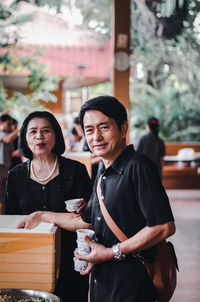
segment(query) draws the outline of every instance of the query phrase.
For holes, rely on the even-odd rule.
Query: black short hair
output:
[[[80,124],[79,116],[78,116],[74,118],[73,123],[77,125],[81,125]]]
[[[110,118],[114,119],[117,124],[119,129],[121,130],[121,128],[125,121],[127,121],[127,113],[125,107],[114,97],[104,95],[106,96],[101,96],[93,98],[85,102],[82,106],[79,115],[80,123],[83,130],[84,130],[83,119],[86,112],[87,111],[92,110],[96,110],[102,112],[102,113]]]
[[[12,117],[10,115],[6,114],[2,114],[0,118],[1,121],[4,122],[8,120],[12,120]]]
[[[63,134],[60,126],[54,115],[47,111],[34,111],[28,115],[24,121],[20,130],[19,143],[19,148],[23,156],[27,158],[32,159],[32,152],[29,148],[27,144],[26,138],[27,128],[30,121],[32,119],[36,117],[39,118],[46,118],[50,123],[52,127],[55,134],[55,145],[52,151],[54,153],[58,155],[62,154],[65,150],[65,144]]]
[[[159,131],[159,121],[156,117],[152,117],[147,120],[147,124],[152,132],[157,136]]]
[[[16,119],[12,118],[12,125],[18,125],[18,121]]]
[[[78,135],[77,131],[75,127],[74,126],[71,130],[71,134],[76,135]]]

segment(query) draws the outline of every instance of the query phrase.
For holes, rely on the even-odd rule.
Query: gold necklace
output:
[[[43,179],[39,179],[35,174],[33,167],[33,162],[31,161],[30,169],[31,171],[32,176],[35,180],[40,182],[44,182],[50,179],[55,171],[56,170],[57,162],[57,155],[55,161],[52,171],[50,173],[47,177]]]

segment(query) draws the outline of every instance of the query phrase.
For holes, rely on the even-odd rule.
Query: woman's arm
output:
[[[53,212],[37,211],[27,216],[18,224],[17,228],[25,228],[30,229],[34,228],[39,224],[42,222],[53,223],[64,229],[68,230],[69,231],[75,231],[80,228],[87,228],[87,229],[91,227],[91,225],[87,223],[82,220],[81,216],[78,215],[74,213],[61,213]]]

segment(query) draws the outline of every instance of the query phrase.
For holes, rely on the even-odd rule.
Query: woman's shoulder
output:
[[[24,173],[28,169],[30,161],[28,159],[27,161],[19,164],[15,166],[11,169],[9,170],[9,174],[12,175],[16,175],[18,176]]]
[[[14,183],[17,183],[23,185],[28,175],[29,164],[30,162],[28,159],[28,161],[21,163],[15,166],[11,169],[9,170],[8,175],[8,180]]]

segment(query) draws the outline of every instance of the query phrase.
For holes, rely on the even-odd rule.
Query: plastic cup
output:
[[[89,244],[87,242],[83,241],[81,241],[77,240],[77,247],[76,251],[81,255],[86,255],[90,253],[91,252],[91,248]]]
[[[84,237],[87,236],[91,239],[93,237],[94,233],[94,231],[89,229],[80,229],[76,230],[78,242],[79,241],[85,242]]]
[[[66,200],[65,202],[67,211],[72,212],[77,211],[78,209],[78,205],[81,199],[82,198],[76,198],[78,199],[74,199]]]
[[[73,258],[74,262],[74,270],[78,272],[82,272],[85,271],[88,265],[88,261],[83,260],[79,260],[79,259],[75,257]]]

